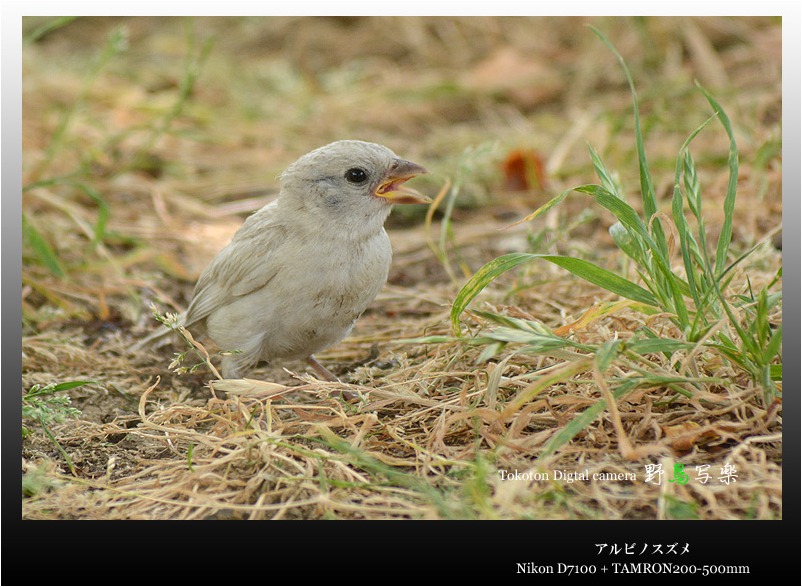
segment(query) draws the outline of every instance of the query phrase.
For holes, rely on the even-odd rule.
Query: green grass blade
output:
[[[642,201],[646,218],[651,219],[657,211],[656,195],[646,156],[641,126],[637,94],[631,73],[623,58],[603,33],[594,27],[589,25],[592,30],[616,57],[624,72],[632,95],[637,149],[639,166]],[[652,225],[655,240],[663,255],[667,256],[668,248],[666,239],[661,225],[656,222]]]
[[[532,260],[536,255],[525,253],[510,253],[497,258],[486,264],[477,271],[460,290],[455,298],[450,314],[453,332],[458,336],[462,335],[459,318],[470,302],[488,285],[499,276],[511,269]]]
[[[57,127],[52,136],[45,152],[46,156],[38,165],[38,171],[44,170],[52,162],[66,137],[68,129],[75,115],[83,106],[95,81],[104,67],[115,57],[127,49],[128,45],[128,35],[126,27],[117,27],[111,31],[107,37],[103,50],[96,58],[92,64],[78,96],[62,114]],[[39,176],[38,172],[33,176]]]
[[[82,182],[69,182],[83,192],[97,204],[98,210],[98,217],[94,227],[93,244],[96,245],[102,242],[106,235],[106,227],[109,216],[109,206],[98,190]]]
[[[707,119],[698,127],[692,132],[683,144],[678,154],[675,176],[675,184],[679,184],[681,168],[685,170],[686,190],[689,205],[694,216],[701,222],[703,221],[701,213],[701,192],[698,188],[698,180],[689,149],[690,145],[698,134],[714,120],[718,117],[716,113]],[[696,186],[692,190],[691,186]],[[692,182],[688,184],[689,179]]]
[[[656,283],[661,275],[664,280],[670,284],[678,285],[684,283],[670,270],[670,262],[667,252],[660,248],[655,240],[651,236],[647,227],[638,214],[631,206],[602,187],[597,185],[588,185],[575,188],[575,191],[592,195],[599,204],[614,214],[624,227],[632,230],[652,252],[652,257],[656,263],[658,272],[652,272],[652,267],[646,266],[650,279]],[[684,289],[687,289],[687,284],[683,284]]]
[[[475,361],[475,364],[480,365],[485,363],[497,355],[506,347],[506,343],[496,342],[488,342],[490,341],[484,343],[484,348]]]
[[[782,325],[779,325],[772,333],[764,352],[764,359],[767,363],[773,360],[779,353],[780,348],[782,344]]]
[[[643,265],[645,261],[645,252],[638,260],[639,253],[635,252],[634,246],[651,250],[657,273],[650,266],[643,266],[648,272],[651,291],[660,297],[660,305],[667,306],[667,300],[671,299],[670,309],[674,309],[683,330],[689,325],[689,318],[682,294],[689,291],[689,285],[671,271],[667,253],[660,248],[650,234],[647,227],[634,208],[602,186],[593,184],[589,184],[576,187],[569,191],[575,191],[593,196],[600,205],[614,214],[624,229],[628,230],[638,245],[630,244],[622,240],[622,250]],[[655,296],[647,292],[650,297],[649,305],[657,305]],[[560,201],[565,197],[567,192],[565,192],[552,201]],[[657,294],[653,285],[666,291]],[[455,317],[452,311],[452,322]]]
[[[561,447],[572,440],[577,434],[589,426],[607,406],[606,400],[602,399],[586,409],[561,429],[552,437],[538,456],[541,459],[554,453]],[[615,400],[619,399],[636,388],[641,383],[637,379],[623,383],[613,390],[612,394]]]
[[[81,191],[96,203],[98,208],[98,217],[94,227],[93,244],[98,244],[106,237],[106,227],[109,216],[109,206],[98,190],[83,182],[77,181],[68,177],[53,177],[44,180],[40,180],[26,185],[22,188],[23,193],[32,189],[60,185],[65,185],[73,187]]]
[[[618,275],[584,260],[565,256],[524,253],[510,253],[494,259],[479,269],[459,291],[452,306],[450,314],[453,331],[460,337],[462,333],[459,318],[469,304],[485,287],[502,274],[524,263],[540,258],[551,262],[600,287],[629,299],[653,306],[658,305],[658,301],[649,291]]]
[[[23,44],[26,45],[33,43],[46,36],[52,32],[69,24],[80,17],[77,16],[64,16],[60,17],[56,17],[48,20],[34,29],[26,35],[23,40]]]
[[[518,393],[504,408],[501,418],[506,419],[510,417],[524,405],[530,401],[536,396],[546,390],[558,384],[569,380],[573,377],[589,369],[592,365],[592,358],[588,357],[575,360],[562,364],[559,368],[538,377],[527,387]]]
[[[680,340],[660,338],[648,338],[627,343],[627,349],[639,355],[659,353],[672,353],[681,350],[691,350],[695,345],[694,343],[686,342]]]
[[[66,277],[66,272],[58,256],[38,230],[29,222],[25,214],[22,215],[22,228],[23,238],[28,242],[36,256],[39,260],[55,277],[62,278]]]
[[[611,340],[604,343],[599,347],[595,354],[595,361],[600,373],[604,373],[616,357],[620,354],[623,341],[619,339],[617,340]]]
[[[473,312],[489,321],[496,323],[504,327],[523,331],[538,336],[544,336],[548,337],[555,336],[548,328],[541,324],[536,322],[521,319],[490,312],[476,310]]]
[[[187,50],[177,98],[168,111],[164,114],[159,122],[153,126],[149,137],[139,149],[139,153],[149,153],[161,136],[168,132],[174,122],[183,112],[189,100],[213,47],[213,39],[206,39],[196,51],[197,40],[193,31],[189,31],[187,38]]]
[[[95,381],[88,380],[84,381],[72,381],[48,385],[44,387],[32,389],[24,395],[24,399],[28,399],[43,396],[50,395],[68,390],[85,385],[96,384]]]
[[[782,381],[783,377],[782,376],[782,364],[773,364],[769,366],[770,373],[770,377],[772,381]]]
[[[621,222],[617,222],[610,226],[608,231],[611,237],[618,247],[629,257],[641,266],[646,266],[645,253],[641,245],[640,240],[634,238],[630,231],[627,230]]]
[[[649,233],[646,225],[635,210],[629,204],[617,197],[601,186],[597,185],[584,185],[573,189],[575,191],[593,196],[600,205],[612,212],[623,225],[637,234],[646,242],[650,243],[652,249],[654,244]]]
[[[77,476],[74,465],[69,455],[60,444],[55,437],[47,425],[43,416],[39,415],[39,422],[44,433],[48,438],[56,447],[59,452],[64,459],[72,475]]]
[[[761,343],[770,337],[770,328],[768,322],[768,314],[769,310],[767,300],[767,292],[763,288],[758,295],[757,301],[755,307],[755,315],[752,324],[752,329],[758,342]]]
[[[569,188],[537,209],[532,213],[521,220],[513,224],[514,225],[530,221],[540,216],[557,205],[564,200],[567,196],[569,194],[577,188]]]
[[[593,195],[597,202],[614,214],[625,227],[632,229],[643,242],[652,252],[652,259],[657,267],[645,266],[650,278],[647,282],[655,295],[659,296],[662,306],[669,306],[667,299],[671,301],[671,305],[665,309],[673,309],[677,316],[680,326],[684,331],[689,325],[689,318],[683,297],[684,292],[689,292],[688,284],[671,271],[667,250],[663,250],[650,235],[648,230],[634,209],[625,202],[598,185],[589,185],[574,189],[581,192]]]
[[[354,466],[376,475],[381,475],[393,483],[417,493],[429,501],[444,518],[465,518],[470,517],[470,511],[462,504],[448,498],[446,492],[435,486],[431,485],[419,476],[395,468],[380,461],[361,450],[352,446],[325,427],[319,427],[320,437],[306,437],[299,435],[295,437],[323,445],[336,451],[347,457]]]
[[[619,197],[623,197],[619,193],[616,185],[606,168],[606,167],[595,149],[590,144],[588,147],[593,165],[600,180],[602,186],[611,193]]]
[[[690,293],[697,307],[699,306],[699,295],[697,287],[697,272],[693,264],[693,259],[691,248],[695,242],[692,238],[690,228],[684,214],[683,198],[678,185],[675,183],[672,201],[672,213],[679,236],[681,253],[686,271],[686,279],[688,283]]]
[[[575,347],[584,350],[588,350],[589,346],[576,343],[570,340],[556,336],[544,336],[508,328],[495,328],[473,339],[472,343],[479,345],[490,344],[501,344],[505,345],[510,343],[526,345],[527,352],[538,353],[547,353],[551,351],[571,348]]]
[[[654,306],[658,305],[658,301],[649,291],[622,277],[585,260],[571,257],[555,255],[536,255],[563,268],[589,282],[599,286],[606,290],[632,300]]]
[[[715,111],[730,140],[730,146],[728,158],[729,174],[728,184],[724,204],[724,219],[716,250],[715,273],[719,277],[725,266],[733,229],[733,217],[737,188],[739,161],[738,151],[730,120],[721,106],[706,89],[697,82],[697,85]]]

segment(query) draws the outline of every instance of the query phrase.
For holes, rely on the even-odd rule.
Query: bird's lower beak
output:
[[[392,204],[427,204],[432,202],[431,198],[414,190],[402,184],[408,180],[422,174],[429,173],[426,169],[421,166],[411,162],[399,159],[396,159],[385,178],[379,185],[374,192],[375,196],[385,199]]]

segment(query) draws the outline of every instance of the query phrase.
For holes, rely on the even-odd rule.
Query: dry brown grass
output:
[[[450,335],[449,310],[460,285],[483,263],[503,253],[528,250],[539,238],[554,239],[549,248],[615,267],[618,254],[606,232],[611,220],[576,197],[538,223],[501,230],[567,187],[593,181],[584,142],[590,141],[631,190],[637,185],[629,95],[614,60],[582,24],[589,21],[609,35],[634,71],[647,127],[650,159],[659,171],[658,193],[672,187],[673,159],[684,138],[710,114],[691,83],[697,77],[727,106],[739,139],[741,174],[732,248],[736,255],[777,230],[781,221],[781,158],[772,149],[780,135],[780,23],[764,18],[622,20],[618,19],[420,18],[304,19],[81,19],[24,48],[24,185],[45,182],[24,192],[23,213],[54,250],[66,274],[57,277],[28,242],[23,253],[23,390],[55,382],[93,380],[68,394],[82,415],[51,427],[73,464],[75,476],[53,443],[34,425],[23,443],[22,469],[31,494],[22,501],[28,519],[218,519],[347,518],[770,519],[782,517],[782,412],[745,373],[703,349],[693,358],[711,380],[685,396],[659,385],[634,390],[549,455],[543,450],[579,413],[608,397],[607,380],[628,372],[595,373],[591,364],[539,390],[543,378],[576,366],[577,355],[527,353],[512,347],[488,362],[476,362],[484,347],[461,340],[412,344],[403,339]],[[270,200],[282,167],[312,148],[347,136],[380,142],[432,169],[428,189],[434,196],[447,181],[462,182],[443,263],[437,257],[444,203],[430,225],[420,216],[393,216],[390,227],[395,256],[388,285],[347,340],[317,357],[342,377],[343,383],[318,382],[295,364],[264,367],[250,377],[260,380],[240,394],[211,392],[209,369],[179,374],[167,368],[180,345],[133,354],[130,345],[156,327],[148,308],[153,300],[165,311],[182,310],[198,273],[249,213]],[[647,316],[623,305],[593,321],[579,320],[595,304],[619,299],[544,262],[502,277],[473,306],[537,320],[589,344],[630,336],[643,324],[668,335],[674,327],[666,316]],[[695,144],[713,232],[718,230],[726,177],[726,135],[706,131]],[[515,149],[534,149],[542,159],[547,187],[506,191],[501,162]],[[781,264],[780,252],[766,244],[740,267],[728,294],[755,292],[771,282]],[[501,480],[500,472],[638,473],[633,481]],[[121,24],[128,29],[128,49],[106,62],[90,85],[87,76],[111,29]],[[94,243],[101,207],[76,181],[91,186],[109,209],[102,240]],[[652,357],[654,373],[669,373],[688,356]],[[662,464],[668,475],[662,484],[644,483],[645,464]],[[196,66],[201,73],[184,102],[179,100],[182,76]],[[687,465],[688,485],[667,482],[675,462]],[[737,468],[738,480],[728,485],[716,480],[726,462]],[[66,131],[47,156],[61,119],[74,106]],[[465,324],[473,334],[488,327],[478,316],[465,314]],[[181,108],[164,133],[154,131],[176,103]],[[710,465],[711,483],[694,479],[697,465]],[[336,399],[343,389],[361,396],[355,404]],[[206,55],[202,43],[213,36],[215,43]],[[770,322],[781,325],[781,304]]]

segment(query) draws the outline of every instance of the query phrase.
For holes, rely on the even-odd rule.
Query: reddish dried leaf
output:
[[[510,152],[502,163],[502,171],[504,175],[504,190],[511,191],[543,190],[546,188],[545,167],[542,156],[533,149],[518,149]]]

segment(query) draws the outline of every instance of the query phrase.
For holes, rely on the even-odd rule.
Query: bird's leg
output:
[[[327,381],[334,382],[339,382],[339,379],[327,369],[311,355],[306,359],[307,362],[322,379]]]
[[[324,380],[332,382],[340,382],[340,380],[320,363],[311,355],[306,360],[307,364],[311,366],[318,375]],[[346,390],[342,390],[341,395],[343,399],[350,401],[358,399],[357,395],[350,391]]]

